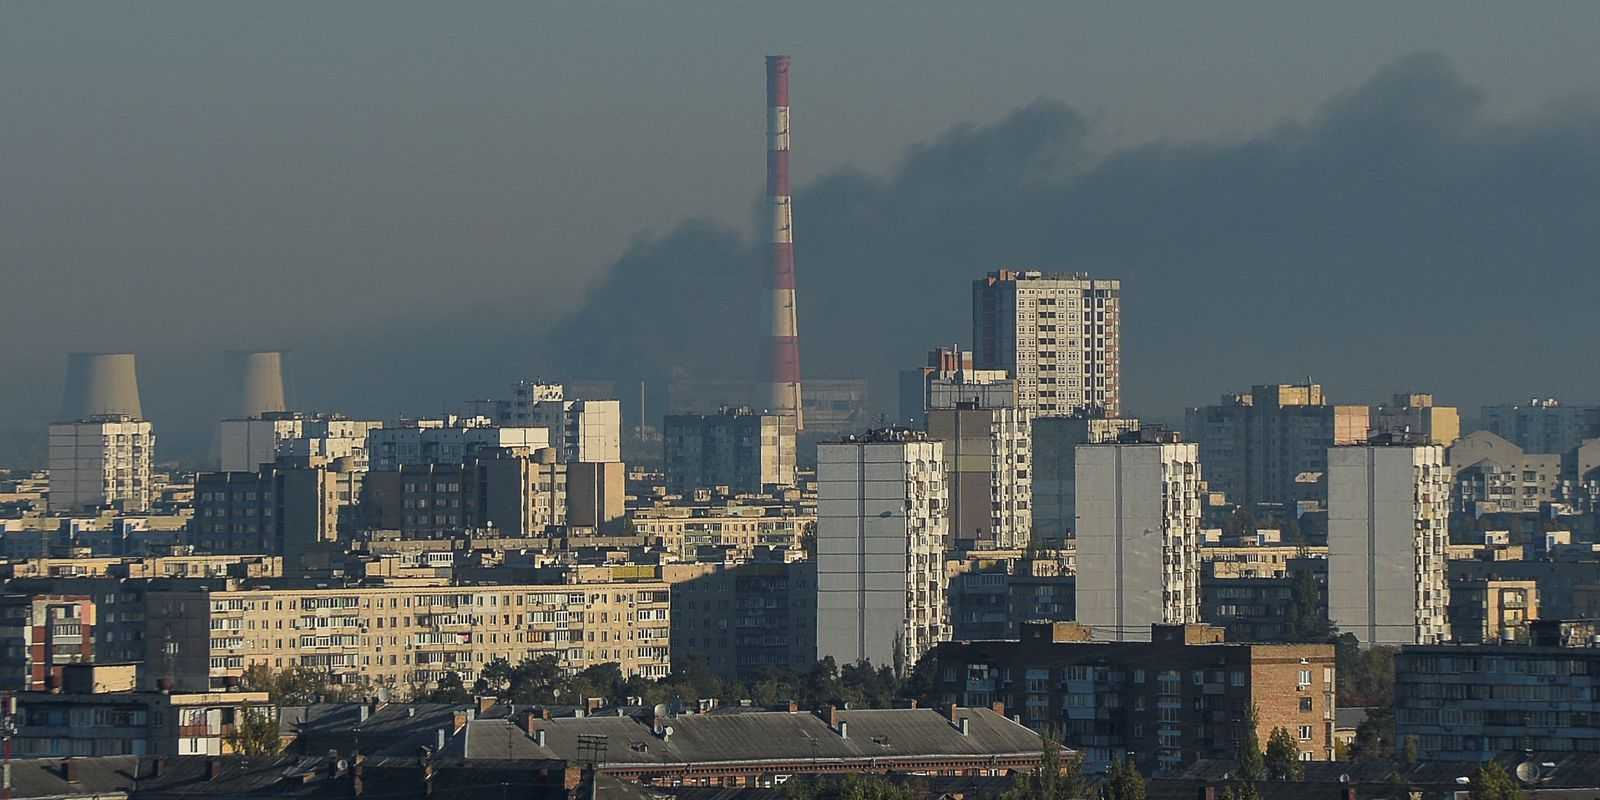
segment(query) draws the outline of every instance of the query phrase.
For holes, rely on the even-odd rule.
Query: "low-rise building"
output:
[[[1332,760],[1335,701],[1334,653],[1332,645],[1242,644],[1225,642],[1221,630],[1204,625],[1155,625],[1149,642],[1091,641],[1088,628],[1072,623],[1023,624],[1020,640],[945,643],[934,651],[937,701],[973,706],[1002,703],[1027,726],[1083,754],[1087,771],[1105,769],[1113,758],[1132,752],[1142,771],[1171,774],[1200,758],[1232,758],[1244,733],[1244,723],[1252,706],[1257,712],[1257,737],[1265,742],[1274,728],[1283,727],[1298,739],[1303,760]]]
[[[1533,624],[1531,645],[1492,645],[1404,646],[1396,659],[1394,692],[1397,735],[1401,741],[1412,741],[1421,758],[1481,763],[1503,753],[1525,751],[1544,753],[1600,752],[1600,649],[1593,646],[1598,631],[1592,622],[1578,624],[1545,619]]]

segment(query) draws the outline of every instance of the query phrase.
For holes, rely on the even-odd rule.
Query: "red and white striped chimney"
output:
[[[772,214],[771,257],[771,290],[772,312],[768,364],[770,372],[770,410],[778,415],[792,418],[797,431],[803,428],[792,228],[792,210],[789,165],[790,141],[789,114],[789,56],[766,57],[768,113],[767,140],[767,193]]]

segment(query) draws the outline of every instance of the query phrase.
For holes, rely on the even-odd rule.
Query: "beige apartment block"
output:
[[[299,589],[247,589],[209,592],[209,675],[213,687],[236,685],[252,665],[278,670],[300,667],[326,672],[338,683],[390,688],[403,696],[436,684],[446,673],[454,672],[469,686],[485,665],[499,659],[515,662],[553,655],[567,672],[616,662],[624,675],[659,679],[669,673],[670,594],[663,581],[620,582],[466,587]]]

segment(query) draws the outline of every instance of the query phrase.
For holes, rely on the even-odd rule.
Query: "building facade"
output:
[[[0,595],[0,691],[47,691],[61,688],[61,674],[65,665],[92,662],[94,658],[95,605],[91,597],[80,595],[45,595]]]
[[[195,544],[209,554],[269,554],[283,556],[285,565],[293,572],[302,568],[308,552],[337,545],[340,540],[340,511],[353,503],[348,490],[341,496],[339,474],[332,465],[311,463],[297,467],[266,462],[254,472],[201,473],[196,476],[195,515],[191,521],[191,535]]]
[[[726,486],[734,493],[757,494],[781,487],[791,487],[795,484],[794,441],[783,438],[793,432],[774,414],[756,413],[747,407],[725,408],[717,414],[692,414],[666,415],[663,429],[664,467],[668,491],[681,494],[700,488]]]
[[[397,470],[372,471],[367,477],[361,509],[369,528],[400,531],[406,538],[434,538],[471,529],[492,528],[501,536],[524,537],[542,534],[548,526],[567,524],[567,488],[569,464],[558,462],[552,447],[530,452],[520,448],[481,448],[461,462],[405,465]]]
[[[1139,420],[1129,418],[1095,418],[1078,416],[1037,418],[1032,421],[1032,471],[1031,526],[1035,543],[1046,547],[1058,547],[1072,536],[1076,522],[1076,479],[1075,452],[1079,445],[1115,442],[1124,432],[1139,430]]]
[[[1206,465],[1209,488],[1226,494],[1228,501],[1248,507],[1264,503],[1291,506],[1300,502],[1321,502],[1320,476],[1326,474],[1328,448],[1338,445],[1365,443],[1369,437],[1370,408],[1363,405],[1330,405],[1319,384],[1256,385],[1249,393],[1225,395],[1217,405],[1187,409],[1185,431],[1200,446],[1200,457]]]
[[[1452,639],[1458,643],[1527,643],[1531,623],[1539,618],[1539,596],[1537,582],[1532,580],[1472,579],[1452,581],[1450,585],[1449,616]]]
[[[1388,434],[1406,437],[1421,443],[1449,446],[1461,436],[1460,414],[1455,407],[1435,405],[1433,395],[1426,393],[1400,393],[1394,395],[1391,403],[1372,406],[1370,413],[1373,434]]]
[[[1584,440],[1600,437],[1600,406],[1564,404],[1553,398],[1534,398],[1526,404],[1507,404],[1482,407],[1482,428],[1512,443],[1528,453],[1541,454],[1562,454],[1581,445]]]
[[[1130,752],[1145,773],[1174,774],[1200,758],[1233,759],[1244,735],[1248,711],[1257,710],[1257,739],[1265,743],[1274,728],[1283,727],[1297,738],[1303,760],[1332,760],[1336,681],[1332,645],[1237,644],[1225,642],[1220,630],[1203,625],[1155,626],[1142,643],[1093,641],[1084,627],[1070,623],[1023,624],[1020,640],[948,643],[935,650],[938,702],[977,705],[1000,703],[1030,728],[1084,755],[1084,772],[1104,770],[1114,759]]]
[[[153,499],[151,473],[155,442],[152,423],[123,414],[50,424],[48,445],[49,481],[48,507],[51,512],[70,513],[110,506],[125,512],[145,511]]]
[[[308,415],[295,412],[276,412],[248,418],[221,420],[218,431],[219,470],[225,472],[251,472],[283,455],[339,457],[353,457],[361,468],[365,468],[367,436],[370,431],[382,427],[382,423],[374,420],[354,420],[334,415]]]
[[[964,402],[952,408],[931,408],[926,412],[928,437],[942,441],[949,504],[948,522],[952,537],[952,547],[957,550],[1026,548],[1031,543],[1032,513],[1031,412],[1011,406],[986,407]]]
[[[697,659],[713,672],[727,679],[749,680],[774,667],[804,673],[817,662],[817,604],[816,561],[808,559],[799,561],[763,560],[732,564],[672,564],[663,566],[663,576],[671,585],[671,641],[675,669],[682,669]]]
[[[1175,435],[1152,429],[1123,435],[1123,442],[1079,446],[1075,451],[1077,556],[1076,619],[1093,630],[1097,638],[1113,641],[1138,641],[1149,635],[1151,625],[1199,622],[1200,533],[1200,486],[1202,478],[1197,445],[1176,441]]]
[[[395,471],[406,465],[433,464],[459,464],[482,448],[515,448],[532,451],[550,447],[557,433],[554,429],[538,426],[497,426],[485,417],[461,418],[452,416],[441,419],[408,421],[400,426],[379,428],[369,432],[368,439],[369,468],[373,471]]]
[[[1593,623],[1575,625],[1558,622],[1536,624],[1533,645],[1498,645],[1404,646],[1396,659],[1394,696],[1397,738],[1401,741],[1413,741],[1420,758],[1481,763],[1503,753],[1533,751],[1542,754],[1600,752],[1600,648],[1592,647]],[[1562,636],[1563,628],[1581,628],[1581,637],[1575,642]]]
[[[818,444],[817,599],[817,657],[832,657],[840,664],[869,660],[875,666],[911,667],[933,644],[948,638],[944,558],[949,536],[943,443],[901,428],[872,431],[854,440]]]
[[[999,270],[973,282],[973,315],[974,366],[981,370],[1006,370],[1015,381],[1018,403],[1041,417],[1068,416],[1087,411],[1099,416],[1116,417],[1121,413],[1120,282],[1077,274],[1060,274],[1031,271]]]
[[[1450,638],[1448,615],[1449,595],[1446,561],[1450,480],[1442,448],[1436,445],[1369,445],[1330,448],[1328,482],[1329,616],[1341,631],[1355,635],[1364,645],[1434,644]]]
[[[546,655],[555,656],[563,669],[573,673],[594,665],[617,663],[624,676],[664,677],[670,669],[670,599],[668,583],[656,581],[442,587],[242,588],[206,592],[210,681],[214,689],[237,685],[248,668],[258,665],[274,671],[301,666],[326,673],[337,683],[390,688],[404,695],[436,684],[446,673],[454,673],[470,686],[484,665],[500,658],[513,664]]]

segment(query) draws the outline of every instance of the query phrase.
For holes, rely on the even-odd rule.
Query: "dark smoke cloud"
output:
[[[869,377],[879,406],[893,407],[894,373],[936,342],[970,342],[970,280],[1002,265],[1089,272],[1124,280],[1127,410],[1163,416],[1249,383],[1312,378],[1329,385],[1337,400],[1379,400],[1394,390],[1431,390],[1467,408],[1533,393],[1566,393],[1572,400],[1600,396],[1600,378],[1588,368],[1600,238],[1600,117],[1581,105],[1509,122],[1485,118],[1481,94],[1438,55],[1417,55],[1395,62],[1349,93],[1328,100],[1315,116],[1228,144],[1161,143],[1090,158],[1085,118],[1059,102],[1041,100],[990,125],[958,128],[913,149],[886,178],[841,171],[802,187],[795,198],[802,360],[810,377]],[[658,378],[674,367],[703,374],[750,375],[763,251],[733,232],[695,222],[663,237],[640,243],[552,334],[553,352],[569,371]]]

